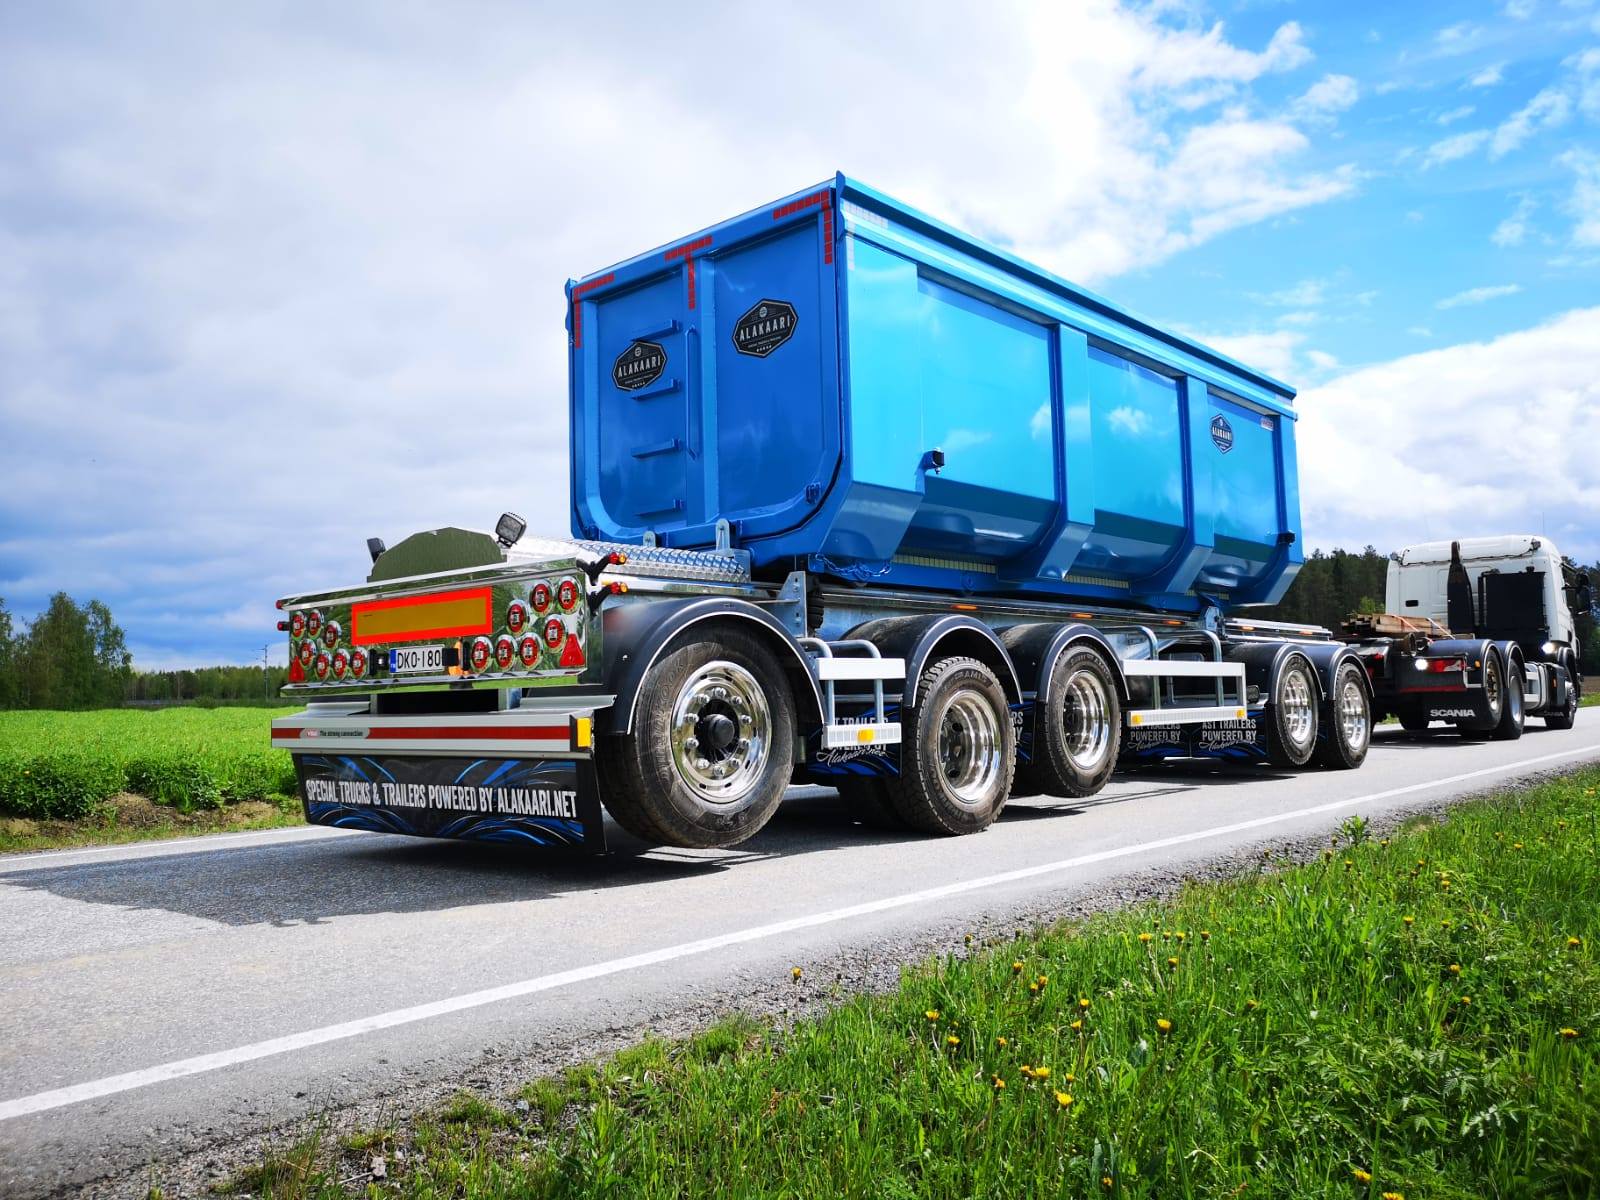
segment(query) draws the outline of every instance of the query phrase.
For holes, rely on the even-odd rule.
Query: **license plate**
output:
[[[444,673],[444,647],[440,645],[393,648],[389,650],[389,670],[393,673]]]

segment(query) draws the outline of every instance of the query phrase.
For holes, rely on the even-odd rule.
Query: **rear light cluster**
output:
[[[1457,657],[1424,658],[1420,657],[1414,661],[1414,666],[1417,671],[1433,674],[1442,674],[1459,671],[1464,671],[1466,667],[1465,659]]]
[[[507,599],[503,590],[496,593],[497,628],[484,635],[456,639],[445,635],[447,672],[477,674],[536,670],[542,665],[570,672],[588,664],[582,637],[585,590],[578,576],[537,581]],[[279,626],[291,635],[290,682],[351,682],[376,673],[378,663],[387,661],[387,647],[350,645],[345,627],[324,610],[315,609],[293,610]],[[613,583],[601,589],[610,595],[626,589]]]

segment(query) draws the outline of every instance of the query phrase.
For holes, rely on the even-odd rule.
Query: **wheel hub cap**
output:
[[[972,689],[962,689],[951,696],[940,719],[937,747],[940,767],[954,799],[965,808],[977,808],[987,804],[1001,769],[1001,734],[994,712],[986,698]]]
[[[1086,773],[1094,771],[1102,765],[1109,751],[1112,738],[1112,729],[1109,717],[1110,705],[1102,681],[1088,671],[1078,671],[1071,676],[1066,686],[1063,717],[1065,729],[1067,754],[1075,768]]]
[[[716,660],[697,669],[681,686],[672,710],[671,741],[674,766],[681,780],[704,801],[719,805],[732,804],[744,798],[763,777],[771,751],[772,721],[765,694],[755,676],[737,663]]]

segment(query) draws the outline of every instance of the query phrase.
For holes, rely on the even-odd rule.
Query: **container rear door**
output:
[[[1285,470],[1280,425],[1285,419],[1210,392],[1207,425],[1190,433],[1201,440],[1199,451],[1209,459],[1214,547],[1198,577],[1198,587],[1237,589],[1261,583],[1280,558],[1281,536],[1294,527],[1287,522],[1279,486]],[[1197,497],[1197,504],[1205,503],[1204,495]]]

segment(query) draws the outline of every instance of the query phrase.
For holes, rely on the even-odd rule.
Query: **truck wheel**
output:
[[[1563,709],[1545,715],[1544,720],[1547,729],[1564,730],[1573,728],[1579,704],[1580,698],[1576,683],[1570,671],[1564,667],[1562,669],[1567,678],[1567,700]]]
[[[1089,646],[1069,647],[1057,658],[1036,709],[1033,762],[1018,765],[1012,794],[1045,794],[1086,798],[1100,792],[1110,777],[1117,759],[1121,732],[1121,709],[1114,676],[1104,657]]]
[[[1319,713],[1313,667],[1304,657],[1295,654],[1281,669],[1274,684],[1268,738],[1268,754],[1270,762],[1281,767],[1301,767],[1309,762],[1316,748],[1318,737]]]
[[[1485,659],[1483,688],[1486,702],[1490,712],[1489,722],[1484,725],[1470,726],[1458,726],[1458,732],[1464,741],[1484,741],[1494,736],[1502,723],[1506,709],[1506,694],[1505,675],[1502,662],[1498,655],[1490,652]]]
[[[1015,765],[1014,735],[1006,695],[993,671],[977,659],[953,656],[930,665],[919,678],[917,705],[903,716],[900,775],[888,781],[888,793],[897,813],[912,829],[935,834],[964,834],[984,830],[997,818],[1007,799]]]
[[[1400,710],[1395,714],[1403,729],[1409,733],[1418,734],[1428,732],[1430,721],[1425,711],[1417,710]]]
[[[1501,718],[1492,735],[1495,740],[1517,740],[1522,736],[1525,726],[1524,680],[1514,661],[1506,664],[1504,700]]]
[[[1362,765],[1370,747],[1373,714],[1363,678],[1363,669],[1355,663],[1345,662],[1337,671],[1326,715],[1328,725],[1326,738],[1319,744],[1316,754],[1317,765],[1332,769],[1355,769]]]
[[[648,842],[688,848],[723,847],[743,842],[763,827],[781,801],[790,776],[794,745],[794,709],[788,683],[763,644],[741,630],[724,630],[713,640],[692,640],[665,654],[651,669],[640,690],[633,733],[607,738],[597,757],[605,806],[619,825]]]

